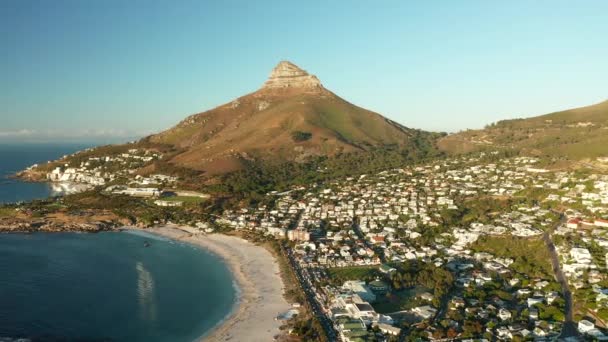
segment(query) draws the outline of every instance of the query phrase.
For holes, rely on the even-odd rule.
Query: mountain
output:
[[[189,116],[174,127],[143,139],[146,143],[168,145],[178,149],[169,162],[177,166],[218,174],[240,169],[247,160],[271,160],[300,161],[312,156],[333,156],[345,152],[365,151],[373,148],[387,146],[404,147],[427,133],[407,128],[380,115],[347,102],[324,87],[317,77],[308,73],[290,62],[282,61],[272,71],[269,77],[260,89],[213,109]]]
[[[470,130],[446,136],[438,142],[439,149],[451,153],[462,153],[490,149],[512,149],[528,155],[544,156],[566,158],[576,160],[608,156],[608,100],[594,105],[552,113],[525,119],[504,120],[490,125],[480,130]]]

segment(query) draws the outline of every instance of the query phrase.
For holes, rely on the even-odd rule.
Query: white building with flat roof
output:
[[[592,261],[592,257],[588,249],[584,248],[572,248],[570,252],[570,256],[574,259],[576,263],[581,264],[590,264]]]
[[[373,302],[376,300],[376,296],[366,284],[364,281],[352,280],[345,282],[342,287],[343,289],[351,292],[358,295],[362,300],[369,302]]]
[[[595,324],[587,320],[582,320],[578,322],[578,328],[579,332],[584,333],[586,333],[594,329],[595,329]]]

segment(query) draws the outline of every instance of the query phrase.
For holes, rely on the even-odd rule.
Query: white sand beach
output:
[[[241,238],[219,234],[212,234],[208,235],[198,234],[194,235],[185,230],[174,227],[157,227],[145,229],[144,231],[200,246],[221,257],[228,265],[233,273],[241,292],[238,305],[229,318],[214,330],[202,338],[203,341],[237,341],[266,342],[271,341],[279,332],[281,322],[274,319],[277,315],[290,309],[290,305],[283,296],[284,286],[279,273],[279,267],[273,255],[263,247],[257,246]]]

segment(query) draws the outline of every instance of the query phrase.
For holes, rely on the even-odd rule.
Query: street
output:
[[[573,314],[572,295],[569,287],[567,278],[564,275],[562,271],[558,255],[554,244],[551,238],[551,233],[559,226],[566,222],[566,217],[560,213],[560,220],[548,231],[543,234],[543,238],[551,256],[551,261],[556,280],[560,283],[565,301],[565,319],[559,339],[574,338],[580,338],[576,323],[573,319]]]
[[[293,255],[292,250],[288,247],[282,244],[281,249],[287,257],[292,268],[298,280],[300,288],[302,289],[309,307],[321,325],[328,340],[329,341],[340,341],[339,336],[334,328],[333,323],[324,311],[323,306],[316,297],[312,284],[309,273],[298,264]]]

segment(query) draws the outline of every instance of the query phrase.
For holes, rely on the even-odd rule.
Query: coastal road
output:
[[[565,319],[562,331],[559,337],[561,339],[573,338],[580,339],[580,335],[577,328],[577,325],[573,318],[573,304],[571,291],[570,291],[567,278],[562,271],[559,259],[556,249],[551,237],[551,233],[558,227],[566,222],[566,217],[560,212],[560,220],[548,231],[543,234],[543,238],[550,254],[553,269],[556,280],[560,283],[565,301]]]
[[[328,341],[340,341],[340,337],[334,328],[333,323],[324,311],[323,306],[318,300],[314,290],[315,289],[312,283],[309,272],[300,266],[292,252],[291,248],[285,245],[281,245],[281,249],[288,260],[296,276],[300,286],[304,294],[309,307],[313,314],[319,322],[323,330]]]

